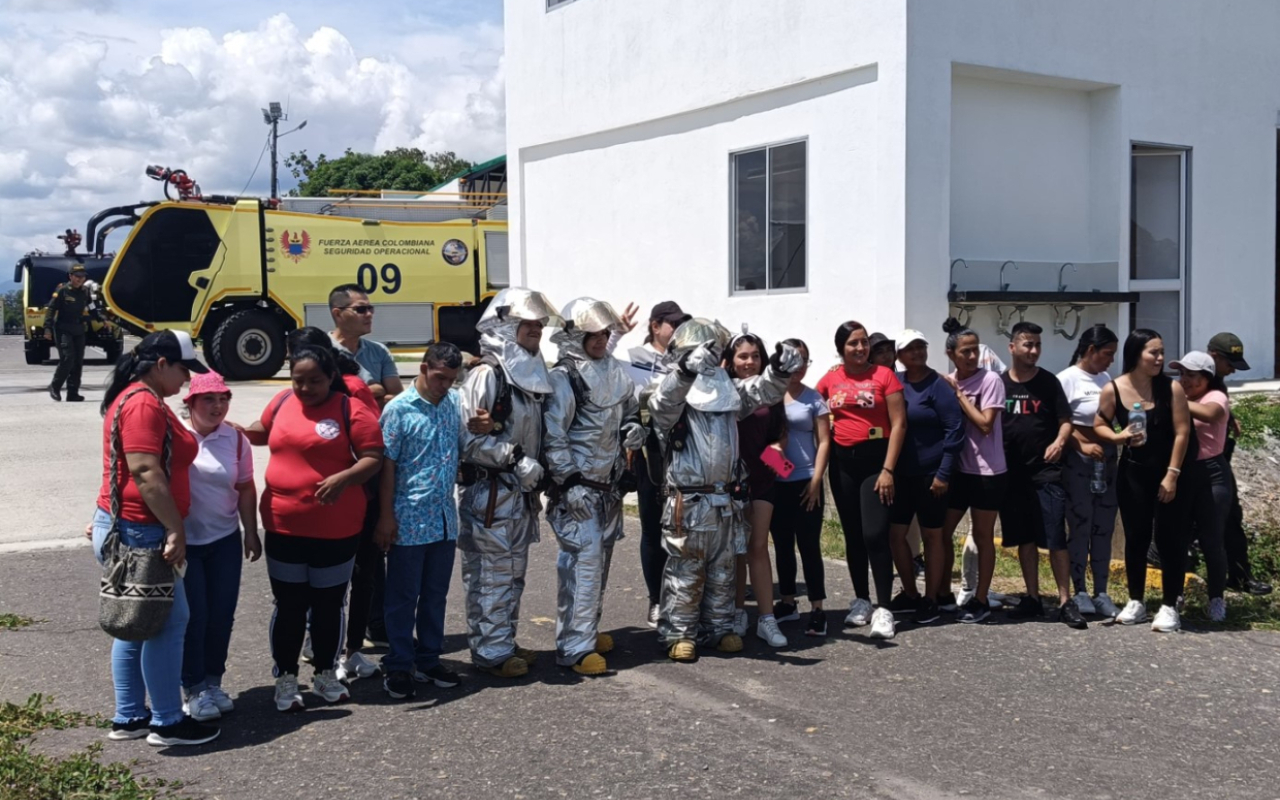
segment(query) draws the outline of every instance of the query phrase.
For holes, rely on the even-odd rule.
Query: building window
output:
[[[1130,307],[1131,328],[1151,328],[1161,334],[1166,349],[1166,363],[1185,352],[1189,320],[1186,289],[1189,277],[1187,238],[1188,224],[1189,149],[1177,147],[1133,145],[1131,155],[1130,289],[1141,293],[1141,300]]]
[[[733,293],[804,290],[807,286],[805,251],[807,191],[807,142],[798,141],[732,154],[732,227],[731,281]]]

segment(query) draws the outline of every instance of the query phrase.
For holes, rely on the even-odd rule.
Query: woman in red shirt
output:
[[[204,373],[209,370],[197,360],[189,334],[162,330],[145,337],[138,346],[118,360],[103,400],[103,477],[91,531],[94,551],[100,561],[102,546],[112,527],[112,494],[119,492],[118,527],[122,544],[137,548],[162,549],[165,561],[179,568],[185,561],[186,541],[184,523],[191,501],[188,471],[198,452],[196,440],[162,399],[177,394],[193,372]],[[189,610],[181,577],[175,573],[174,600],[164,627],[154,638],[141,642],[115,640],[112,647],[112,673],[117,707],[108,739],[121,740],[147,737],[150,744],[160,746],[203,744],[219,736],[219,728],[197,723],[184,713],[181,688],[183,650]],[[112,426],[118,427],[118,448],[112,441]],[[152,706],[148,713],[145,702],[149,694]]]
[[[261,508],[269,575],[275,603],[270,635],[276,685],[276,706],[281,711],[300,710],[304,705],[298,689],[298,663],[309,615],[316,671],[311,691],[329,703],[349,699],[348,691],[335,674],[344,614],[344,603],[366,510],[366,497],[360,487],[377,473],[381,463],[383,442],[377,416],[367,405],[351,400],[331,349],[303,348],[290,354],[291,389],[278,394],[246,433],[253,444],[271,447]]]
[[[900,382],[891,369],[871,364],[869,336],[861,322],[849,321],[839,325],[833,341],[843,362],[821,378],[815,388],[828,404],[835,433],[829,477],[846,544],[846,557],[856,595],[845,621],[846,626],[872,625],[871,636],[879,638],[893,638],[895,632],[894,617],[888,606],[892,591],[893,565],[889,536],[890,512],[894,495],[894,472],[906,434],[906,410]],[[868,563],[874,580],[879,608],[872,609],[868,582]]]

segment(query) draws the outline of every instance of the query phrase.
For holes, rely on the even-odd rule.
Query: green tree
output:
[[[14,290],[3,294],[2,298],[4,310],[3,328],[6,328],[11,325],[17,325],[20,329],[23,324],[22,294],[20,290]]]
[[[355,152],[348,147],[340,157],[332,158],[320,153],[314,160],[303,150],[290,153],[283,164],[298,181],[297,187],[289,191],[290,196],[326,196],[334,189],[425,191],[471,168],[472,162],[460,158],[452,151],[428,154],[418,148],[396,148],[377,155]]]

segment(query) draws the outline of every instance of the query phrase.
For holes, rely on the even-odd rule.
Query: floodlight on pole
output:
[[[288,115],[283,110],[279,102],[271,101],[266,109],[262,109],[264,122],[271,126],[270,138],[271,160],[271,199],[278,199],[278,182],[277,175],[278,171],[277,142],[279,137],[302,129],[306,124],[305,120],[295,128],[283,134],[278,134],[278,126],[280,121],[287,121]]]

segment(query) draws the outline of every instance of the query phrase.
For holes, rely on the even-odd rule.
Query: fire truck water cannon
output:
[[[174,199],[170,196],[169,185],[174,186],[178,193],[178,200],[198,200],[202,199],[199,185],[189,177],[185,170],[174,170],[164,167],[154,165],[146,167],[145,174],[153,179],[164,183],[164,191],[166,199]]]
[[[71,229],[66,229],[64,233],[56,237],[63,241],[66,249],[64,255],[70,257],[75,257],[78,246],[82,243],[82,237],[77,230]]]

